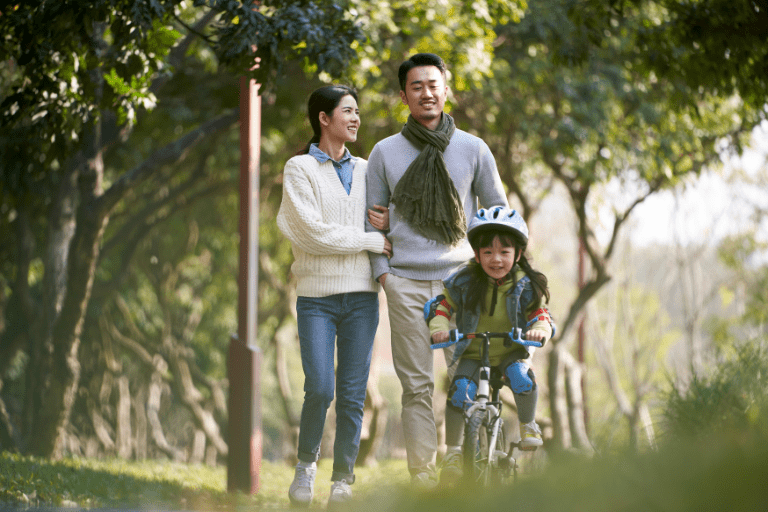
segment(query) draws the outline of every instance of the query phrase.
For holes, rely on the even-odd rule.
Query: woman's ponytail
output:
[[[311,146],[313,144],[318,144],[320,141],[320,135],[319,133],[315,133],[315,134],[306,145],[305,147],[304,147],[295,154],[300,155],[308,154]]]

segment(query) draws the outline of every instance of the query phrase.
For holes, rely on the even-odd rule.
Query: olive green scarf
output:
[[[447,113],[443,113],[440,124],[434,131],[425,127],[409,115],[407,122],[401,132],[406,139],[421,149],[421,153],[417,157],[410,165],[396,186],[391,199],[401,217],[423,236],[447,245],[457,245],[465,236],[467,224],[463,205],[455,186],[447,170],[443,153],[448,145],[455,130],[454,120]]]

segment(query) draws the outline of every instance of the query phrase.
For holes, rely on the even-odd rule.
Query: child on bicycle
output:
[[[510,332],[515,327],[521,327],[525,339],[545,343],[553,334],[554,326],[546,306],[550,298],[546,275],[531,268],[525,252],[528,241],[528,228],[521,215],[512,209],[499,206],[480,210],[469,224],[467,236],[476,256],[446,279],[443,293],[430,300],[425,307],[425,318],[429,326],[433,344],[447,342],[449,338],[449,322],[454,315],[459,332]],[[441,479],[442,483],[454,483],[462,477],[461,447],[464,433],[463,410],[466,402],[475,399],[480,363],[480,346],[463,339],[456,345],[452,363],[458,363],[448,394],[445,423],[447,452],[442,464]],[[534,373],[529,362],[534,349],[515,344],[506,348],[502,340],[492,340],[489,352],[490,365],[500,370],[504,382],[512,389],[518,411],[522,449],[532,450],[542,445],[541,432],[535,421],[537,389]]]

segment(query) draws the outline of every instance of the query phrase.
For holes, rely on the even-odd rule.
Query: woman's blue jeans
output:
[[[373,343],[379,319],[378,294],[370,292],[355,292],[317,298],[300,296],[297,300],[297,314],[301,356],[305,379],[304,389],[305,395],[301,416],[298,452],[299,461],[312,462],[318,460],[326,414],[336,390],[336,429],[334,445],[333,481],[344,479],[349,483],[354,481],[353,469],[359,449],[364,404],[371,360]],[[338,367],[334,375],[334,353],[338,350]]]

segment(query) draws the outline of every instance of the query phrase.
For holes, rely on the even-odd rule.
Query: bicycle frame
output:
[[[479,339],[481,343],[481,364],[479,371],[477,392],[475,398],[464,411],[465,427],[465,442],[467,446],[464,452],[465,477],[475,482],[479,481],[486,486],[490,485],[492,479],[502,481],[507,477],[502,473],[510,468],[514,471],[516,464],[512,456],[512,450],[518,443],[511,443],[508,449],[504,446],[502,429],[503,421],[501,417],[502,405],[499,396],[501,385],[492,385],[491,367],[489,359],[490,338],[504,339],[507,347],[513,342],[525,346],[541,346],[541,343],[522,339],[520,328],[508,333],[499,333],[489,332],[461,334],[457,330],[451,331],[450,337],[453,344],[463,338],[470,339]],[[469,453],[469,444],[474,444],[477,439],[466,440],[471,430],[474,437],[479,436],[479,428],[484,428],[487,443],[484,447],[488,453]]]

